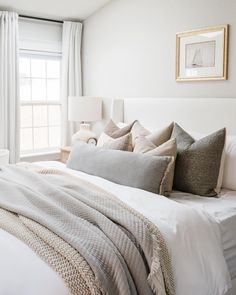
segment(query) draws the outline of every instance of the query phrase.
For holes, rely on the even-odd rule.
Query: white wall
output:
[[[108,97],[230,97],[236,97],[236,0],[114,0],[102,9],[87,19],[84,23],[83,48],[83,89],[85,95]],[[216,82],[194,82],[180,83],[175,81],[175,32],[199,28],[207,26],[217,25],[230,23],[229,73],[229,80]],[[109,103],[105,103],[107,113]],[[110,101],[106,98],[105,102]]]

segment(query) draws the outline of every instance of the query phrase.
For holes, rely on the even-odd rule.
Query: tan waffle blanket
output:
[[[157,227],[137,212],[126,205],[111,194],[88,182],[56,170],[43,170],[34,171],[20,167],[10,166],[0,168],[0,227],[12,234],[27,244],[63,278],[72,294],[109,294],[113,295],[144,294],[175,294],[174,285],[169,254],[164,240]]]

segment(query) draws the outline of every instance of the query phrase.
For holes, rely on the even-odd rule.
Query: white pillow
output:
[[[226,140],[225,153],[225,162],[224,169],[223,182],[222,187],[232,190],[236,190],[236,136],[227,136]]]

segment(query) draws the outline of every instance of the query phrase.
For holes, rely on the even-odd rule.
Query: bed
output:
[[[111,115],[115,122],[129,122],[138,118],[145,126],[151,130],[156,126],[162,127],[167,123],[173,121],[179,122],[187,130],[194,134],[192,135],[207,134],[225,126],[227,129],[227,136],[236,135],[236,121],[235,117],[236,101],[234,98],[186,98],[182,99],[176,98],[134,98],[132,99],[114,99],[111,109]],[[235,269],[235,239],[236,233],[234,225],[236,224],[235,215],[235,191],[231,192],[223,191],[224,197],[221,199],[208,200],[203,198],[181,193],[173,193],[172,195],[174,200],[189,206],[200,209],[205,209],[220,225],[223,231],[221,239],[225,239],[225,257],[231,269]],[[234,270],[231,273],[233,288],[226,294],[236,294],[236,282]],[[226,235],[228,225],[228,232],[231,234],[232,240]],[[226,197],[230,194],[230,198]]]
[[[231,295],[236,294],[235,282],[236,272],[236,232],[235,228],[236,220],[236,191],[221,190],[222,197],[218,199],[212,198],[204,198],[178,192],[173,192],[169,199],[142,190],[116,184],[102,178],[66,168],[64,164],[57,162],[41,162],[36,164],[44,168],[61,170],[95,184],[114,194],[120,199],[131,207],[140,212],[158,226],[165,238],[172,258],[172,264],[176,285],[176,294],[183,295],[188,294]],[[112,117],[118,122],[128,122],[138,118],[143,124],[151,129],[157,128],[170,121],[176,120],[189,130],[197,132],[210,132],[223,126],[227,127],[229,134],[236,135],[235,113],[236,107],[236,100],[232,99],[147,99],[124,99],[114,100],[112,111]],[[4,230],[0,230],[0,294],[8,295],[35,294],[56,294],[63,295],[70,294],[67,287],[62,279],[26,245]],[[185,235],[189,230],[193,231],[191,235]]]

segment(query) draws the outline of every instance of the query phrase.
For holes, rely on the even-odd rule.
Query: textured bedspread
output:
[[[36,173],[26,169],[14,166],[9,166],[0,170],[0,227],[11,233],[29,245],[38,255],[52,266],[63,278],[73,294],[153,294],[174,294],[174,286],[170,260],[165,242],[158,228],[141,215],[110,194],[92,184],[80,179],[58,171],[48,170],[40,170]]]

